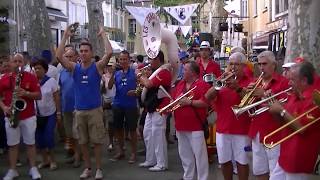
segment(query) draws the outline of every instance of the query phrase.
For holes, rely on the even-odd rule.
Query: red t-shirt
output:
[[[320,148],[320,120],[305,129],[304,131],[293,136],[287,140],[281,143],[279,162],[280,166],[287,172],[292,173],[305,173],[312,174],[314,169]],[[292,115],[296,117],[307,111],[315,106],[313,102],[312,94],[315,89],[320,89],[318,83],[317,87],[311,87],[304,91],[302,95],[304,98],[303,100],[299,99],[294,95],[290,96],[289,99],[284,108]],[[309,114],[316,118],[320,118],[320,113],[319,109],[317,109]],[[305,117],[298,121],[302,126],[312,121]],[[293,132],[293,130],[289,127],[282,131],[282,135],[285,136]]]
[[[161,84],[164,88],[167,87],[171,87],[171,83],[172,79],[170,71],[166,69],[162,69],[155,77],[154,76],[151,80],[153,87],[159,87]],[[166,98],[162,98],[161,102],[157,108],[160,109],[164,107],[168,104],[169,104],[170,100],[168,97],[164,97]]]
[[[10,107],[11,106],[12,96],[15,85],[16,73],[9,73],[0,78],[0,91],[1,95],[3,98],[3,102],[6,106]],[[23,76],[21,82],[21,88],[25,89],[26,91],[33,92],[40,92],[40,86],[36,77],[32,74],[28,72],[23,72]],[[22,97],[26,102],[27,104],[26,109],[19,113],[19,120],[23,120],[33,116],[35,115],[34,102],[34,100],[26,97]]]
[[[217,95],[214,101],[213,100],[213,104],[217,113],[216,131],[219,133],[230,134],[236,134],[247,135],[250,125],[250,121],[251,121],[247,113],[244,113],[239,116],[235,116],[232,110],[232,107],[239,104],[241,100],[241,98],[237,92],[232,89],[231,89],[227,87],[223,88],[219,91],[217,91]],[[252,80],[252,79],[247,76],[243,76],[243,77],[238,83],[240,87],[247,87],[248,85]]]
[[[175,124],[176,130],[181,131],[198,131],[202,130],[202,125],[199,120],[204,121],[207,116],[207,108],[196,108],[192,106],[189,105],[187,106],[180,107],[174,111]],[[190,89],[191,89],[196,86],[195,90],[193,90],[193,96],[192,100],[195,100],[204,99],[204,96],[210,87],[210,85],[202,80],[198,79],[191,85]],[[185,90],[186,84],[185,80],[181,80],[177,85],[175,89],[172,92],[172,99],[176,99],[189,90]],[[198,113],[198,118],[194,110]]]
[[[217,64],[214,60],[210,59],[209,60],[209,61],[207,65],[206,70],[204,67],[202,61],[202,60],[199,56],[196,61],[200,68],[200,73],[199,77],[202,78],[204,74],[209,74],[213,73],[216,77],[217,78],[221,76],[221,70],[219,64]]]
[[[249,132],[249,137],[254,138],[259,131],[260,137],[260,142],[263,142],[263,138],[268,134],[274,130],[280,127],[280,125],[279,121],[272,116],[272,114],[267,111],[253,117],[252,120]],[[287,79],[283,76],[276,73],[272,74],[272,79],[268,85],[263,89],[267,90],[271,89],[272,94],[275,94],[281,91],[285,90],[289,88],[288,79]],[[280,138],[280,136],[273,136],[273,137],[269,139],[275,141]],[[275,99],[285,98],[287,96],[285,95],[281,96],[279,96]],[[258,109],[267,105],[264,104],[263,105],[256,107]],[[259,102],[259,99],[255,100]]]

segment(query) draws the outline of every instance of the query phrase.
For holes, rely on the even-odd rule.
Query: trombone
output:
[[[263,78],[261,77],[265,74],[264,73],[263,71],[259,76],[255,83],[254,88],[246,94],[245,95],[241,100],[240,104],[234,107],[239,108],[241,108],[251,104],[255,101],[255,97],[253,95],[254,91],[259,87],[262,82]]]
[[[226,81],[230,78],[234,76],[235,76],[234,78],[236,79],[235,73],[232,71],[231,72],[229,75],[225,76],[226,73],[229,73],[227,72],[226,72],[221,75],[217,80],[215,83],[215,90],[219,91],[220,90],[224,87],[226,86]],[[223,77],[225,78],[222,78]]]
[[[270,149],[278,145],[287,140],[293,136],[307,128],[320,120],[320,117],[316,118],[309,114],[310,113],[320,107],[320,92],[317,90],[316,89],[313,93],[313,99],[315,106],[310,109],[309,110],[290,121],[279,128],[273,131],[264,137],[263,142],[263,143],[265,147]],[[300,128],[294,131],[290,134],[283,138],[277,142],[273,142],[267,143],[267,139],[284,129],[293,123],[304,117],[305,115],[309,120],[310,118],[310,122],[306,124]]]
[[[275,94],[261,100],[251,104],[247,105],[243,107],[240,107],[236,106],[232,107],[232,110],[236,116],[238,116],[247,111],[248,111],[250,117],[252,117],[256,115],[260,114],[268,110],[269,110],[269,108],[268,106],[262,107],[259,109],[255,109],[255,111],[251,112],[250,110],[257,107],[258,106],[264,103],[271,101],[276,97],[285,93],[288,94],[288,92],[292,90],[292,87],[291,87],[287,89],[279,92]],[[279,100],[280,103],[283,103],[287,101],[288,97],[287,97]]]
[[[178,102],[183,98],[186,97],[191,100],[193,98],[193,94],[192,93],[195,89],[198,86],[194,86],[193,88],[189,90],[185,93],[166,106],[162,108],[159,110],[158,111],[160,114],[165,111],[169,110],[170,112],[174,111],[182,105]]]

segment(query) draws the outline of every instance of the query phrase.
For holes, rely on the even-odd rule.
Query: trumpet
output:
[[[232,70],[231,73],[229,75],[225,76],[226,73],[229,73],[227,72],[226,72],[221,75],[215,83],[215,90],[219,91],[220,90],[224,87],[226,86],[226,81],[230,78],[234,76],[235,80],[236,78],[235,74]],[[221,78],[224,77],[223,79]]]
[[[319,121],[320,119],[320,117],[316,118],[309,114],[320,107],[320,92],[317,90],[316,89],[313,93],[313,99],[315,106],[310,109],[309,110],[290,121],[279,128],[273,131],[264,137],[263,142],[263,143],[265,147],[270,149],[278,145],[287,140],[298,133],[301,132],[313,124]],[[290,134],[276,142],[273,142],[267,143],[267,139],[284,129],[293,123],[299,120],[305,116],[311,121],[300,128],[294,131]]]
[[[171,112],[174,111],[182,105],[178,102],[183,98],[186,97],[191,100],[193,98],[193,94],[192,93],[195,89],[198,86],[196,86],[192,88],[182,95],[166,106],[159,110],[158,111],[160,114],[165,111],[169,111],[168,110]]]
[[[269,97],[256,102],[245,106],[243,107],[236,107],[238,106],[232,107],[232,109],[233,113],[237,116],[238,116],[247,111],[248,111],[250,117],[252,117],[256,115],[260,114],[270,109],[269,108],[268,106],[263,107],[252,112],[250,110],[257,107],[258,106],[267,102],[269,102],[273,100],[276,97],[285,93],[287,94],[288,92],[292,90],[292,87],[291,87],[287,89],[277,93]],[[278,100],[280,101],[278,102],[282,103],[286,102],[288,98],[283,98]]]
[[[254,91],[259,87],[262,82],[262,77],[264,74],[264,72],[262,72],[256,81],[253,89],[246,94],[241,100],[240,104],[234,107],[237,108],[241,108],[251,104],[255,101],[255,97],[253,95]]]
[[[152,66],[149,64],[144,67],[140,69],[139,68],[139,73],[136,74],[138,80],[141,76],[142,76],[146,74],[146,71]],[[136,94],[141,94],[142,91],[144,86],[140,83],[138,83],[135,91]]]

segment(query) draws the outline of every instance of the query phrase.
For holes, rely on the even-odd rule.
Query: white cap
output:
[[[202,41],[200,47],[200,49],[205,48],[210,48],[210,43],[207,41]]]
[[[291,62],[289,62],[284,64],[283,63],[282,68],[289,68],[296,64],[297,63]]]

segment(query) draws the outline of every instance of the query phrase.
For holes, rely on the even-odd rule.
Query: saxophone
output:
[[[22,79],[23,71],[21,67],[19,67],[18,72],[16,76],[15,82],[15,86],[13,92],[12,98],[11,107],[10,111],[11,113],[9,121],[10,127],[15,128],[18,126],[19,122],[19,113],[26,109],[26,106],[27,104],[25,100],[19,97],[18,96],[18,89],[20,88]]]

